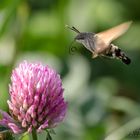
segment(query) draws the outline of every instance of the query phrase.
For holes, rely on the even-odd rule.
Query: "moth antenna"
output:
[[[68,28],[71,30],[75,31],[76,33],[80,33],[80,31],[73,26],[71,27],[67,25],[64,26]]]

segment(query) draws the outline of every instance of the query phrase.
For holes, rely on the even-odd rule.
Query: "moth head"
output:
[[[90,38],[92,38],[90,37],[94,34],[90,33],[79,33],[75,38],[76,41],[78,42],[82,42],[88,40]]]
[[[93,37],[93,33],[80,32],[79,30],[74,27],[75,26],[69,27],[67,24],[66,27],[75,32],[78,34],[75,38],[76,41],[81,42],[91,37],[92,35]]]
[[[77,33],[77,36],[75,37],[73,43],[75,41],[82,44],[89,50],[92,52],[93,50],[91,48],[91,44],[93,48],[94,44],[94,37],[95,33],[85,32],[80,32],[79,30],[72,26],[73,27],[69,27],[68,24],[66,27],[73,31]]]

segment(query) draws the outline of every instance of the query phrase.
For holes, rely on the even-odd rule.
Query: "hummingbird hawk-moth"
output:
[[[122,60],[122,62],[126,64],[130,64],[131,62],[130,58],[128,58],[122,50],[113,44],[112,45],[112,41],[113,41],[119,37],[126,32],[130,25],[131,25],[131,21],[127,22],[126,22],[114,27],[109,29],[102,32],[97,33],[87,32],[80,32],[79,30],[72,26],[73,27],[66,26],[70,29],[74,31],[79,34],[75,37],[75,39],[74,40],[84,45],[92,54],[92,58],[96,58],[98,56],[102,56],[106,57],[115,58]]]

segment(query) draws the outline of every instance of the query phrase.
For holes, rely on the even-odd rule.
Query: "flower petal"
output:
[[[22,129],[17,125],[13,123],[8,123],[9,128],[16,134],[18,134],[23,132],[23,129]]]

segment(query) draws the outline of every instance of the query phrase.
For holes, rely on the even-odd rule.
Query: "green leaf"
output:
[[[52,138],[49,132],[47,134],[46,140],[52,140]]]
[[[55,134],[57,133],[53,130],[55,129],[49,129],[49,133],[51,134]]]
[[[12,134],[9,130],[8,128],[1,126],[0,127],[0,138],[2,138],[2,140],[15,140],[15,139]]]
[[[8,128],[1,126],[0,127],[0,133],[4,133],[9,131],[9,128]]]
[[[26,133],[23,133],[21,137],[20,136],[19,140],[23,140],[28,134],[28,132],[24,132]]]
[[[12,134],[11,132],[8,132],[4,135],[6,135],[5,138],[5,140],[15,140],[15,139]]]

